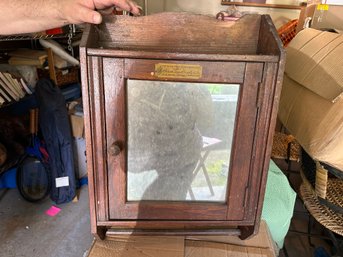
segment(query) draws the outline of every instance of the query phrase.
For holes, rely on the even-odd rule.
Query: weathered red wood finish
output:
[[[152,235],[219,234],[238,235],[242,238],[246,238],[257,232],[260,219],[277,110],[284,66],[284,50],[269,16],[247,15],[236,21],[219,21],[211,17],[182,13],[162,13],[145,17],[134,17],[120,16],[108,19],[99,26],[89,26],[85,31],[80,49],[81,61],[83,98],[85,110],[85,118],[91,223],[92,233],[102,238],[106,235],[135,233]],[[168,202],[154,201],[128,202],[126,194],[127,177],[127,105],[125,84],[128,79],[240,84],[240,89],[229,170],[227,197],[226,203],[204,202]],[[184,77],[158,78],[155,73],[155,67],[157,63],[198,65],[202,67],[202,76],[197,79]]]

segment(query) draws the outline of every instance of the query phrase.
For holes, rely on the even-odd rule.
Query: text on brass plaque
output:
[[[155,76],[159,78],[174,78],[193,79],[200,79],[202,76],[202,66],[198,65],[181,64],[161,63],[157,63],[159,64],[155,64]]]

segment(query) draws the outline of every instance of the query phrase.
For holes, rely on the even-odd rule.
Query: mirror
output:
[[[229,172],[232,140],[234,131],[237,104],[239,95],[239,84],[212,84],[152,81],[134,80],[128,80],[127,84],[128,148],[127,201],[134,201],[148,200],[153,201],[194,201],[225,202]]]

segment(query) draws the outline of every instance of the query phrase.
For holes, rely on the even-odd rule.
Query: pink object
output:
[[[55,206],[51,206],[45,213],[46,214],[49,216],[53,217],[57,215],[61,210],[61,209]]]

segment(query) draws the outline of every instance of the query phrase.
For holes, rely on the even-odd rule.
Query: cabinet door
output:
[[[258,83],[261,78],[262,64],[257,64],[250,70],[251,74],[246,76],[245,72],[247,68],[244,62],[229,63],[194,62],[122,59],[103,58],[105,109],[109,218],[113,220],[147,220],[151,219],[168,220],[243,220],[244,216],[248,181],[257,110],[256,105],[258,90]]]

